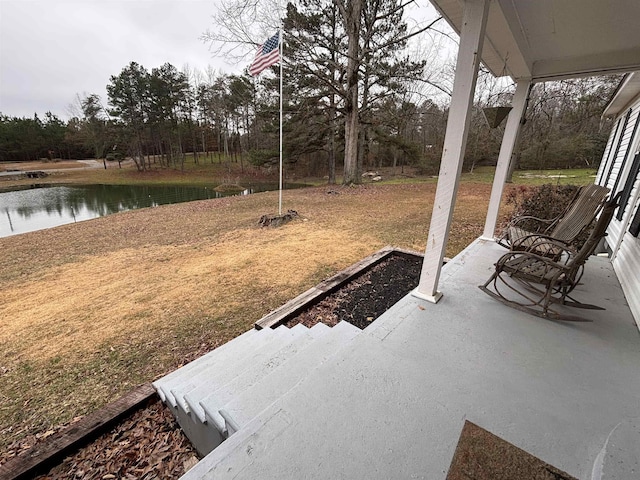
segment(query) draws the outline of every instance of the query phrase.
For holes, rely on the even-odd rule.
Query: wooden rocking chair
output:
[[[522,250],[532,251],[532,245],[537,244],[535,253],[557,259],[567,247],[576,249],[580,249],[580,245],[575,245],[576,240],[585,229],[591,225],[602,207],[609,191],[608,188],[593,184],[581,188],[574,200],[561,215],[553,219],[546,220],[530,216],[524,216],[518,217],[511,221],[501,237],[497,240],[499,244],[513,251]],[[537,232],[528,231],[519,226],[525,221],[533,222],[538,225]],[[539,242],[540,237],[557,241],[564,244],[563,248],[556,247],[553,243]]]
[[[543,318],[571,321],[589,321],[581,317],[564,314],[552,308],[552,304],[557,303],[578,308],[604,310],[598,306],[581,303],[569,296],[573,289],[578,285],[583,273],[585,263],[603,237],[618,205],[620,193],[614,198],[606,202],[590,236],[578,252],[571,251],[565,244],[546,237],[539,237],[533,242],[528,251],[512,251],[502,256],[495,265],[497,269],[484,285],[478,286],[481,290],[507,305]],[[562,251],[557,260],[535,253],[539,249],[551,247]],[[523,299],[523,303],[508,298],[500,291],[499,287],[508,289],[516,294],[518,299]],[[487,287],[492,284],[492,291]],[[501,275],[508,276],[506,280]]]

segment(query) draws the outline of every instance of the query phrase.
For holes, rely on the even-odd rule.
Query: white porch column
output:
[[[443,296],[437,289],[443,260],[448,239],[464,156],[469,128],[470,116],[483,44],[489,4],[489,0],[467,0],[463,2],[464,10],[453,90],[445,136],[441,164],[425,254],[419,284],[413,292],[414,296],[436,303]]]
[[[531,81],[528,79],[517,81],[516,90],[512,102],[512,109],[508,117],[497,163],[484,230],[482,238],[492,240],[494,240],[494,233],[497,221],[501,199],[507,174],[508,174],[510,164],[513,160],[513,155],[520,131],[521,121],[526,108],[528,95],[530,90]]]

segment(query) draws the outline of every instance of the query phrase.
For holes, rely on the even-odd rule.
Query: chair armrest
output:
[[[512,249],[534,253],[545,256],[549,256],[552,258],[557,259],[565,255],[571,256],[576,253],[572,245],[547,235],[541,234],[532,234],[521,238],[513,242]]]
[[[530,252],[518,251],[510,251],[502,256],[496,263],[496,269],[502,269],[502,266],[511,260],[519,257],[523,257],[527,259],[535,260],[544,263],[547,268],[551,268],[559,270],[564,273],[568,270],[567,266],[552,259],[547,257]]]

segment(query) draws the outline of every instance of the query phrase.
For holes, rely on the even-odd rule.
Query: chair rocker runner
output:
[[[583,274],[585,263],[603,237],[618,205],[620,193],[612,199],[606,202],[590,236],[578,252],[574,252],[563,243],[544,237],[540,237],[534,241],[528,251],[511,251],[500,258],[495,265],[496,269],[492,276],[479,288],[494,298],[507,305],[543,318],[570,321],[590,321],[577,316],[567,315],[551,307],[555,303],[580,308],[604,310],[600,307],[582,303],[568,296],[578,284]],[[538,249],[552,247],[562,251],[557,260],[535,253]],[[501,292],[501,288],[507,290],[523,301],[518,301],[508,298]]]
[[[501,245],[513,251],[520,250],[532,251],[531,247],[536,243],[536,253],[553,258],[558,258],[567,247],[572,245],[584,230],[590,226],[601,209],[610,189],[593,184],[581,188],[574,200],[562,214],[554,219],[546,220],[530,216],[524,216],[518,217],[511,221],[497,242]],[[526,221],[533,221],[539,225],[537,233],[525,230],[518,225]],[[558,247],[552,243],[541,243],[537,241],[541,237],[558,241],[563,244],[563,247]],[[581,247],[573,245],[577,250]]]

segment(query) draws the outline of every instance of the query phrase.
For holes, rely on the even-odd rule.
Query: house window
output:
[[[625,210],[629,201],[634,184],[638,177],[640,170],[640,151],[635,156],[631,169],[627,177],[625,185],[621,195],[620,204],[616,217],[618,220],[622,220]]]
[[[628,122],[632,112],[631,108],[625,116],[623,121],[620,136],[619,134],[618,140],[612,160],[609,166],[607,174],[604,183],[602,183],[602,186],[607,186],[608,183],[619,152],[624,135]]]
[[[614,150],[614,145],[620,131],[620,127],[623,122],[623,118],[619,118],[617,122],[616,122],[614,134],[611,138],[611,142],[608,149],[606,159],[603,159],[603,163],[601,172],[599,177],[596,182],[597,184],[602,186],[606,186],[606,182],[602,184],[602,180],[604,176],[610,161],[611,161]]]
[[[624,155],[623,160],[620,166],[612,191],[613,194],[617,193],[617,189],[623,174],[626,163],[628,159],[632,154],[632,144],[636,134],[640,120],[640,112],[638,112],[634,126],[630,137],[627,146],[627,150]],[[631,174],[627,178],[631,178]],[[621,210],[618,211],[621,212]]]

